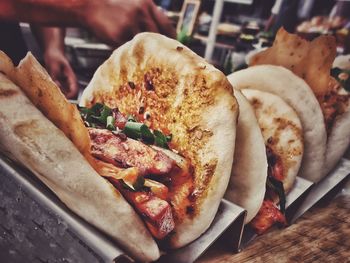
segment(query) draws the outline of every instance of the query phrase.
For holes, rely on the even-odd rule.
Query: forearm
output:
[[[84,22],[84,11],[90,3],[92,1],[86,0],[67,0],[63,1],[47,0],[0,0],[0,18],[4,20],[19,21],[23,22],[36,23],[46,25],[51,25],[82,26]]]
[[[64,44],[65,30],[64,28],[52,27],[44,27],[35,25],[31,25],[31,29],[37,40],[44,52],[46,52],[51,49],[58,50],[63,53],[64,53]]]
[[[149,31],[168,35],[174,37],[176,32],[167,17],[156,7],[152,0],[130,0],[126,1],[122,0],[0,0],[0,20],[8,20],[26,22],[43,26],[54,26],[65,27],[69,26],[84,27],[94,34],[98,38],[102,41],[111,45],[117,46],[128,40],[134,35],[142,31]]]

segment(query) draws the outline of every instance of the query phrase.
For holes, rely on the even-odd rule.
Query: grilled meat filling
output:
[[[258,234],[262,234],[274,225],[274,224],[279,223],[283,225],[287,225],[287,221],[283,213],[278,209],[274,203],[278,195],[275,190],[271,188],[269,184],[267,184],[265,197],[262,205],[257,215],[253,219],[250,224],[255,230]],[[283,171],[283,167],[281,159],[278,155],[276,155],[270,147],[266,145],[266,151],[268,163],[268,178],[271,178],[276,181],[282,182],[284,177]],[[280,190],[284,191],[283,189]]]
[[[129,138],[122,138],[105,129],[101,129],[89,128],[89,132],[92,145],[92,153],[94,157],[106,162],[122,168],[133,167],[137,167],[140,173],[139,176],[145,176],[149,175],[161,177],[171,172],[175,166],[175,161],[162,152],[155,149],[139,141]],[[122,181],[111,179],[110,180],[143,219],[146,225],[153,236],[158,239],[163,239],[174,229],[175,225],[171,207],[167,199],[168,188],[163,184],[149,179],[141,188],[133,190],[128,188]]]
[[[122,138],[113,134],[112,132],[104,129],[89,128],[89,132],[92,143],[92,154],[97,158],[121,168],[133,167],[137,167],[142,175],[164,175],[169,173],[176,163],[166,155],[160,151],[158,151],[147,145],[139,141],[129,138]]]

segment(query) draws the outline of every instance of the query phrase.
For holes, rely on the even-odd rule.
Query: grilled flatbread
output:
[[[251,104],[254,109],[265,143],[281,160],[282,168],[281,174],[284,190],[287,194],[291,190],[299,170],[301,164],[303,153],[303,139],[301,123],[295,111],[285,102],[279,97],[270,93],[251,89],[245,89],[241,91]]]
[[[265,187],[267,176],[267,159],[265,145],[263,137],[253,109],[248,101],[239,90],[234,90],[235,96],[239,104],[240,112],[238,120],[237,129],[236,146],[232,171],[232,173],[229,185],[225,194],[225,198],[242,207],[247,210],[247,215],[244,223],[249,223],[255,216],[258,212],[262,204],[265,193]]]
[[[252,89],[269,92],[279,96],[295,110],[299,117],[303,128],[304,152],[301,166],[298,175],[315,182],[319,181],[324,176],[323,167],[325,159],[327,136],[321,108],[314,94],[305,81],[295,75],[290,71],[280,66],[264,65],[250,67],[246,69],[231,74],[228,78],[231,83],[235,88],[242,89]]]
[[[143,33],[138,35],[131,41],[118,48],[107,61],[100,66],[82,96],[81,106],[90,106],[98,102],[113,108],[117,107],[123,114],[135,116],[153,130],[159,130],[172,135],[170,147],[192,163],[194,170],[194,190],[190,196],[194,200],[191,207],[181,207],[176,200],[191,193],[185,188],[176,189],[170,201],[173,207],[175,222],[174,234],[170,237],[169,244],[174,248],[184,246],[198,237],[208,228],[216,213],[229,181],[234,152],[236,124],[238,115],[238,105],[233,95],[232,87],[223,74],[187,48],[176,41],[170,39],[158,34],[148,33]]]
[[[123,197],[111,184],[96,173],[76,147],[62,132],[39,111],[25,95],[22,90],[4,75],[0,73],[0,150],[28,168],[42,181],[73,211],[87,221],[112,237],[131,255],[136,259],[144,261],[156,260],[159,256],[159,250],[155,242],[134,210]],[[34,89],[39,86],[44,89],[53,83],[46,73],[30,54],[21,62],[21,67],[26,67],[34,77],[30,79]],[[1,63],[1,70],[6,71],[13,76],[28,78],[28,74],[22,75],[23,71],[14,69],[10,63],[5,66]],[[2,52],[0,61],[4,63],[9,60]]]

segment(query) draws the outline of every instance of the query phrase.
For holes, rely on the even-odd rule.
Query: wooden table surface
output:
[[[236,255],[232,253],[219,241],[202,256],[198,262],[270,262],[335,262],[337,263],[350,262],[350,182],[348,184],[334,199],[329,197],[325,200],[322,200],[300,218],[292,225],[284,229],[276,229],[261,236],[256,239],[242,251]]]

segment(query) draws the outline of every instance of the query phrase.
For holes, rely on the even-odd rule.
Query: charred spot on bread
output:
[[[128,85],[131,89],[135,89],[135,83],[131,81],[130,82],[129,80]]]
[[[250,102],[253,108],[256,109],[260,108],[262,105],[261,101],[255,97],[254,96]]]
[[[38,89],[38,97],[42,97],[43,95],[43,93],[41,89]]]
[[[24,136],[26,134],[31,131],[34,131],[38,128],[36,120],[30,120],[28,121],[21,122],[15,125],[13,130],[16,135],[20,137]]]
[[[144,76],[144,83],[146,90],[150,91],[155,89],[154,88],[152,77],[150,76],[151,75],[146,73]]]
[[[0,89],[0,98],[7,98],[15,95],[18,94],[18,91],[11,89]]]
[[[41,155],[43,154],[40,146],[32,139],[34,133],[34,136],[40,136],[40,133],[42,133],[41,129],[40,129],[36,120],[29,120],[31,121],[26,121],[16,124],[13,128],[14,133],[25,143],[29,146],[35,151],[39,153]]]
[[[189,215],[193,215],[195,211],[194,205],[192,204],[193,205],[188,205],[186,208],[186,213]]]

